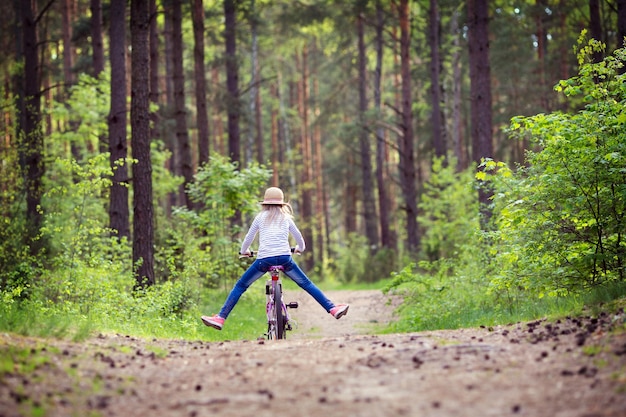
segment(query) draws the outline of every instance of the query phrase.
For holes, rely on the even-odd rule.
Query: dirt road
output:
[[[373,336],[370,327],[391,320],[391,308],[379,292],[331,292],[331,299],[351,303],[350,314],[338,321],[325,314],[305,296],[292,295],[302,305],[293,315],[300,325],[288,340],[275,342],[237,341],[218,343],[142,340],[121,336],[102,336],[80,344],[36,340],[0,334],[0,353],[25,351],[47,358],[33,370],[18,366],[0,379],[0,417],[41,415],[50,416],[259,416],[447,416],[626,417],[626,336],[623,312],[594,318],[568,319],[555,323],[540,321],[500,327]]]

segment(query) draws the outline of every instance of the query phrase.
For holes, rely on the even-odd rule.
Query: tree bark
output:
[[[617,49],[625,47],[626,29],[626,0],[617,0]],[[622,70],[626,70],[623,67]]]
[[[626,47],[626,0],[617,0],[617,49]],[[619,73],[622,74],[626,73],[626,64],[619,69]]]
[[[193,166],[191,149],[187,121],[187,113],[185,101],[185,82],[183,62],[182,15],[182,0],[172,0],[172,33],[173,58],[174,103],[174,108],[176,127],[176,137],[177,141],[181,167],[181,173],[184,180],[180,190],[180,200],[185,202],[187,209],[193,209],[193,204],[189,194],[185,192],[186,187],[193,181]]]
[[[221,155],[226,155],[227,150],[224,141],[224,128],[221,114],[223,109],[219,103],[213,102],[213,116],[212,118],[214,135],[214,144],[213,148]],[[220,86],[220,72],[218,67],[214,66],[211,70],[212,90],[217,91]]]
[[[137,162],[133,169],[134,208],[133,229],[133,266],[136,273],[137,287],[142,288],[155,284],[153,243],[154,239],[153,218],[152,183],[152,169],[150,151],[149,72],[149,0],[131,0],[131,44],[132,48],[131,105],[132,155]]]
[[[390,223],[391,204],[390,203],[391,193],[389,192],[390,186],[390,181],[386,174],[387,156],[388,152],[387,145],[384,134],[384,129],[381,125],[376,128],[376,178],[378,194],[379,218],[378,216],[381,235],[381,247],[392,249],[397,249],[396,240],[391,228]],[[384,11],[380,0],[376,0],[376,5],[376,64],[374,76],[374,105],[380,118],[381,116],[382,95],[381,88],[382,82],[383,62],[384,40],[383,36],[384,24]]]
[[[192,10],[192,14],[194,38],[194,73],[195,79],[196,121],[198,132],[198,165],[201,166],[209,160],[210,151],[209,138],[209,125],[208,121],[207,96],[206,79],[204,59],[205,56],[204,51],[204,13],[203,0],[193,0]]]
[[[159,130],[160,114],[159,106],[160,102],[159,97],[160,88],[159,83],[159,37],[158,30],[157,9],[156,0],[149,0],[150,16],[149,44],[150,50],[150,86],[149,101],[157,110],[151,112],[150,116],[151,120],[151,139],[154,140],[160,136]]]
[[[546,24],[547,20],[553,16],[547,16],[545,10],[549,7],[545,0],[537,0],[535,11],[535,20],[537,44],[538,77],[537,82],[538,83],[539,105],[542,110],[547,112],[551,111],[550,104],[550,97],[552,94],[552,87],[547,85],[548,51],[548,28]],[[520,157],[517,158],[518,162],[522,162],[524,158],[524,152],[528,145],[526,140],[521,142]]]
[[[72,25],[74,13],[73,0],[62,0],[61,7],[62,20],[63,62],[64,87],[65,99],[69,98],[71,88],[75,83],[75,79],[73,70],[74,64],[74,53],[72,43]],[[76,141],[70,139],[70,146],[73,158],[78,162],[81,158],[81,151]],[[77,131],[77,122],[70,120],[68,124],[68,129],[72,131]]]
[[[492,127],[492,106],[489,52],[488,7],[488,0],[468,0],[469,42],[470,85],[472,153],[473,159],[476,165],[480,165],[482,158],[493,158]],[[493,193],[485,183],[481,183],[478,190],[482,227],[487,229],[492,213],[490,204]]]
[[[264,163],[264,151],[262,131],[261,106],[259,58],[258,49],[259,49],[258,34],[258,17],[255,7],[255,1],[251,0],[251,9],[249,19],[251,30],[251,74],[249,86],[249,91],[250,95],[249,100],[249,118],[248,140],[246,148],[246,162],[249,163],[255,159],[260,164]],[[255,149],[257,154],[253,157],[254,151]]]
[[[240,98],[238,69],[238,65],[236,51],[236,30],[237,26],[236,15],[236,4],[234,0],[224,0],[225,29],[224,33],[225,39],[225,55],[227,95],[226,100],[228,120],[227,126],[228,134],[228,155],[232,161],[241,164],[240,143],[240,130],[239,126],[240,112]]]
[[[298,107],[300,118],[300,147],[302,160],[301,163],[301,179],[299,193],[301,197],[301,204],[302,232],[311,248],[315,247],[315,242],[312,230],[313,215],[312,210],[312,193],[313,187],[312,156],[311,141],[309,135],[309,111],[308,104],[310,95],[309,84],[308,55],[308,49],[305,44],[302,51],[300,71],[301,69],[301,77],[298,89]],[[314,260],[312,255],[307,254],[304,259],[304,263],[307,269],[312,269]]]
[[[440,77],[441,71],[440,44],[440,20],[437,0],[430,0],[430,6],[429,15],[430,19],[429,31],[430,55],[431,93],[432,106],[431,119],[433,136],[432,141],[436,157],[447,159],[446,131],[442,105],[443,92],[443,88]]]
[[[104,70],[104,54],[102,30],[102,9],[101,0],[90,0],[91,20],[91,36],[92,54],[93,74],[97,79]],[[105,135],[100,134],[98,140],[99,151],[102,153],[106,152],[108,146]]]
[[[354,178],[354,176],[349,173],[356,169],[357,169],[353,154],[351,151],[347,156],[346,164],[345,187],[345,197],[344,202],[345,206],[344,211],[345,209],[345,232],[346,236],[357,232],[357,219],[358,215],[357,211],[358,191],[358,185]]]
[[[271,117],[271,161],[272,177],[271,184],[276,187],[280,187],[279,177],[280,159],[279,137],[278,114],[276,104],[273,104],[271,110],[270,119]],[[272,98],[272,101],[278,103],[279,99],[278,90],[276,83],[272,83],[270,87],[270,94]]]
[[[361,184],[364,224],[369,247],[371,252],[376,252],[379,246],[378,221],[374,196],[373,171],[371,157],[371,152],[369,136],[369,128],[367,125],[366,114],[368,110],[367,91],[367,73],[366,69],[367,65],[366,51],[364,37],[364,18],[362,13],[359,13],[357,17],[358,59],[359,101],[359,121],[360,127],[359,134],[361,177]]]
[[[418,212],[417,208],[416,169],[415,164],[412,109],[411,80],[410,59],[409,55],[410,47],[410,29],[408,0],[400,0],[399,7],[400,28],[401,34],[400,38],[402,107],[401,135],[399,146],[399,168],[400,180],[404,201],[404,209],[406,213],[407,249],[410,253],[416,252],[420,245],[420,238],[417,220]]]
[[[257,86],[256,91],[254,96],[255,104],[255,110],[254,114],[255,120],[255,142],[257,153],[257,161],[260,165],[265,163],[265,154],[264,145],[262,117],[262,100],[260,92],[260,86],[258,85],[260,82],[260,71],[259,66],[257,61],[256,68],[256,80]]]
[[[314,229],[316,233],[315,244],[316,242],[315,259],[320,264],[324,262],[325,250],[325,223],[325,204],[324,181],[323,160],[322,151],[323,145],[321,124],[316,120],[320,115],[319,100],[319,80],[316,72],[312,72],[313,86],[314,117],[316,118],[313,122],[313,134],[312,138],[313,146],[313,161],[315,176],[315,202]],[[316,57],[318,51],[316,47]]]
[[[109,221],[110,227],[118,238],[130,238],[128,179],[128,168],[126,164],[126,159],[128,155],[127,142],[127,96],[126,61],[126,0],[111,0],[110,11],[110,63],[111,67],[110,104],[110,112],[108,118],[110,163],[113,170],[112,184],[109,197]]]
[[[164,10],[164,52],[165,74],[164,78],[165,86],[165,96],[164,105],[161,113],[163,122],[160,127],[160,133],[167,149],[172,153],[166,164],[166,168],[175,175],[182,176],[181,158],[176,136],[176,126],[174,112],[175,106],[174,89],[174,64],[173,25],[172,0],[162,0],[162,6]],[[185,203],[180,192],[170,192],[168,196],[167,207],[167,213],[171,212],[172,207],[179,206]]]
[[[71,42],[72,38],[72,31],[73,9],[72,4],[73,0],[63,0],[61,13],[62,15],[62,28],[63,50],[63,66],[65,87],[69,92],[69,89],[74,83],[73,69],[74,59]]]
[[[101,0],[91,0],[90,4],[91,14],[92,14],[91,23],[93,66],[94,76],[97,78],[104,69],[104,53],[102,31],[102,9]]]
[[[36,11],[33,2],[27,1],[22,1],[21,9],[24,68],[23,77],[23,107],[20,112],[21,128],[23,135],[23,143],[20,147],[20,159],[25,173],[26,215],[28,224],[25,244],[30,248],[30,252],[34,257],[41,252],[42,244],[38,237],[42,223],[42,215],[39,209],[41,202],[43,191],[42,179],[45,173],[44,154],[44,140],[41,128],[41,94],[40,87],[41,71],[38,56],[38,45]]]
[[[451,62],[453,76],[451,98],[452,105],[451,118],[451,133],[455,156],[457,161],[456,172],[460,172],[464,170],[468,167],[464,144],[463,125],[461,115],[462,89],[461,55],[460,40],[461,34],[459,28],[459,11],[455,10],[453,13],[450,24],[453,37],[453,50]]]
[[[592,38],[598,41],[603,42],[602,31],[602,27],[600,15],[600,9],[599,0],[589,0],[590,26],[590,34]],[[593,51],[593,59],[595,63],[600,62],[603,58],[602,53],[598,51]]]

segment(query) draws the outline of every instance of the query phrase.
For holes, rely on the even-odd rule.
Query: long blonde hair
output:
[[[282,205],[270,204],[262,204],[262,211],[267,211],[268,213],[266,216],[264,221],[265,225],[270,225],[276,221],[280,221],[286,218],[291,220],[293,217],[293,209],[289,203],[286,203]]]

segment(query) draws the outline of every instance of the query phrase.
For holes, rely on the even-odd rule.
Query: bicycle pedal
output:
[[[294,309],[299,307],[298,302],[291,302],[287,304],[286,303],[286,307]]]

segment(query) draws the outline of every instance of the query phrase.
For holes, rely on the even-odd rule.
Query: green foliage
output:
[[[397,273],[393,273],[391,282],[385,289],[386,293],[392,291],[403,296],[406,300],[399,311],[402,318],[395,326],[395,330],[421,330],[459,327],[466,324],[466,317],[467,312],[483,310],[486,306],[484,292],[485,283],[464,277],[458,274],[450,274],[453,263],[445,259],[433,263],[423,262],[418,265],[413,263],[407,266]]]
[[[360,234],[350,234],[346,240],[333,244],[332,249],[334,256],[324,268],[320,272],[320,279],[332,281],[344,284],[367,283],[375,283],[389,276],[390,272],[396,269],[398,261],[395,251],[384,248],[379,249],[373,255],[368,243],[366,237]]]
[[[31,274],[29,263],[24,263],[24,269],[14,269],[29,277],[27,281],[0,288],[0,329],[30,335],[84,338],[94,331],[128,333],[149,337],[185,337],[190,338],[255,337],[262,334],[264,325],[262,292],[247,294],[238,307],[229,330],[220,334],[207,331],[198,318],[203,312],[216,310],[225,298],[224,292],[205,289],[224,282],[224,289],[230,289],[230,281],[238,277],[246,264],[235,257],[237,250],[229,235],[231,218],[236,211],[248,216],[256,209],[260,187],[267,181],[268,171],[258,167],[240,171],[222,158],[215,158],[200,171],[196,182],[189,188],[195,200],[204,202],[199,212],[180,210],[171,220],[162,214],[158,221],[163,222],[156,243],[157,284],[140,291],[134,290],[135,280],[132,273],[132,252],[129,242],[109,237],[105,207],[111,172],[107,153],[86,159],[81,165],[72,159],[57,157],[49,166],[49,175],[42,206],[45,221],[41,236],[51,242],[44,267]],[[161,195],[178,188],[178,179],[156,169],[154,173]],[[163,157],[164,152],[155,146],[153,153],[156,159]],[[205,298],[211,299],[209,304],[199,304]]]
[[[623,75],[618,75],[618,70],[624,63],[624,50],[620,50],[599,64],[590,63],[588,56],[596,47],[592,41],[588,47],[581,48],[578,59],[582,66],[579,75],[558,84],[557,89],[569,97],[576,96],[585,103],[585,108],[574,114],[556,113],[514,118],[512,122],[512,134],[517,137],[529,137],[537,146],[539,151],[529,151],[527,157],[528,166],[522,167],[514,177],[496,176],[500,191],[496,197],[498,231],[496,235],[498,274],[492,281],[494,290],[516,296],[529,293],[540,297],[584,291],[596,286],[624,280],[626,213],[626,138],[626,89]]]
[[[18,146],[10,146],[3,139],[0,143],[0,178],[2,178],[0,186],[0,291],[9,291],[22,298],[28,297],[30,291],[31,283],[39,268],[37,260],[30,255],[30,242],[26,240],[28,226],[25,214],[25,203],[23,185],[23,178],[18,155]],[[15,117],[14,111],[15,107],[2,87],[0,87],[0,106],[11,118]],[[15,137],[15,131],[8,125],[0,122],[0,137]]]
[[[100,136],[106,135],[108,131],[107,118],[110,107],[110,82],[108,72],[103,72],[100,78],[94,78],[86,74],[81,74],[77,83],[71,87],[70,97],[63,103],[58,103],[48,111],[58,123],[64,123],[67,129],[59,131],[54,131],[46,141],[48,154],[68,157],[69,149],[52,145],[65,142],[69,142],[85,154],[93,153],[89,150],[97,149]]]
[[[108,154],[101,154],[87,160],[84,165],[78,164],[75,160],[58,158],[49,166],[48,189],[45,193],[42,202],[45,221],[40,233],[49,241],[49,257],[58,266],[67,266],[71,269],[77,260],[93,264],[98,263],[109,252],[108,231],[105,226],[108,218],[103,203],[103,197],[111,184],[110,177],[112,173],[108,161]]]
[[[175,174],[167,168],[168,162],[172,156],[172,152],[166,149],[162,141],[151,141],[151,148],[152,173],[153,183],[153,197],[155,201],[163,201],[169,197],[170,193],[177,193],[179,186],[183,184],[184,178]],[[134,161],[126,160],[127,164]]]
[[[453,169],[456,164],[453,158],[445,168],[441,158],[434,158],[431,176],[424,186],[424,190],[419,205],[419,212],[424,213],[417,218],[424,231],[421,241],[425,257],[430,260],[457,258],[461,245],[469,241],[479,228],[477,195],[473,185],[472,173],[468,170],[458,173]]]
[[[172,230],[170,237],[176,241],[178,246],[184,246],[189,240],[188,230],[193,229],[197,237],[196,250],[186,256],[205,258],[212,257],[221,261],[213,261],[218,265],[209,271],[198,270],[208,286],[217,286],[221,277],[237,278],[241,272],[241,262],[225,260],[235,259],[239,248],[232,238],[238,231],[233,229],[232,220],[237,213],[243,216],[252,216],[259,208],[258,202],[261,188],[266,185],[271,172],[263,167],[255,164],[243,169],[237,169],[237,165],[222,156],[213,156],[210,161],[199,169],[194,181],[189,185],[187,190],[192,200],[200,207],[198,211],[191,211],[184,208],[175,209],[175,216],[185,225],[180,228]]]
[[[225,156],[213,156],[208,163],[198,169],[194,182],[189,185],[187,192],[193,201],[202,205],[200,214],[188,213],[193,216],[194,224],[209,237],[209,241],[213,242],[220,237],[226,237],[228,222],[238,213],[245,216],[258,211],[259,191],[267,182],[271,174],[270,170],[256,164],[252,164],[244,169],[238,169],[236,164],[231,162]],[[178,214],[185,215],[182,209]]]
[[[494,226],[489,232],[481,232],[472,213],[477,212],[473,198],[466,194],[472,187],[456,188],[471,181],[454,177],[435,162],[431,180],[426,187],[420,208],[425,215],[421,217],[426,252],[431,260],[409,265],[395,275],[387,290],[400,293],[407,298],[400,311],[402,318],[391,330],[415,330],[484,325],[580,311],[585,302],[606,302],[624,295],[624,272],[626,196],[626,85],[619,71],[624,61],[626,51],[620,50],[600,63],[592,63],[589,54],[599,47],[593,41],[579,53],[580,72],[578,76],[561,82],[555,89],[576,100],[580,110],[573,114],[554,113],[512,118],[511,136],[528,139],[535,145],[527,154],[526,164],[513,171],[503,163],[488,159],[483,161],[476,176],[478,181],[491,183],[494,190]],[[459,224],[450,224],[458,218]]]

